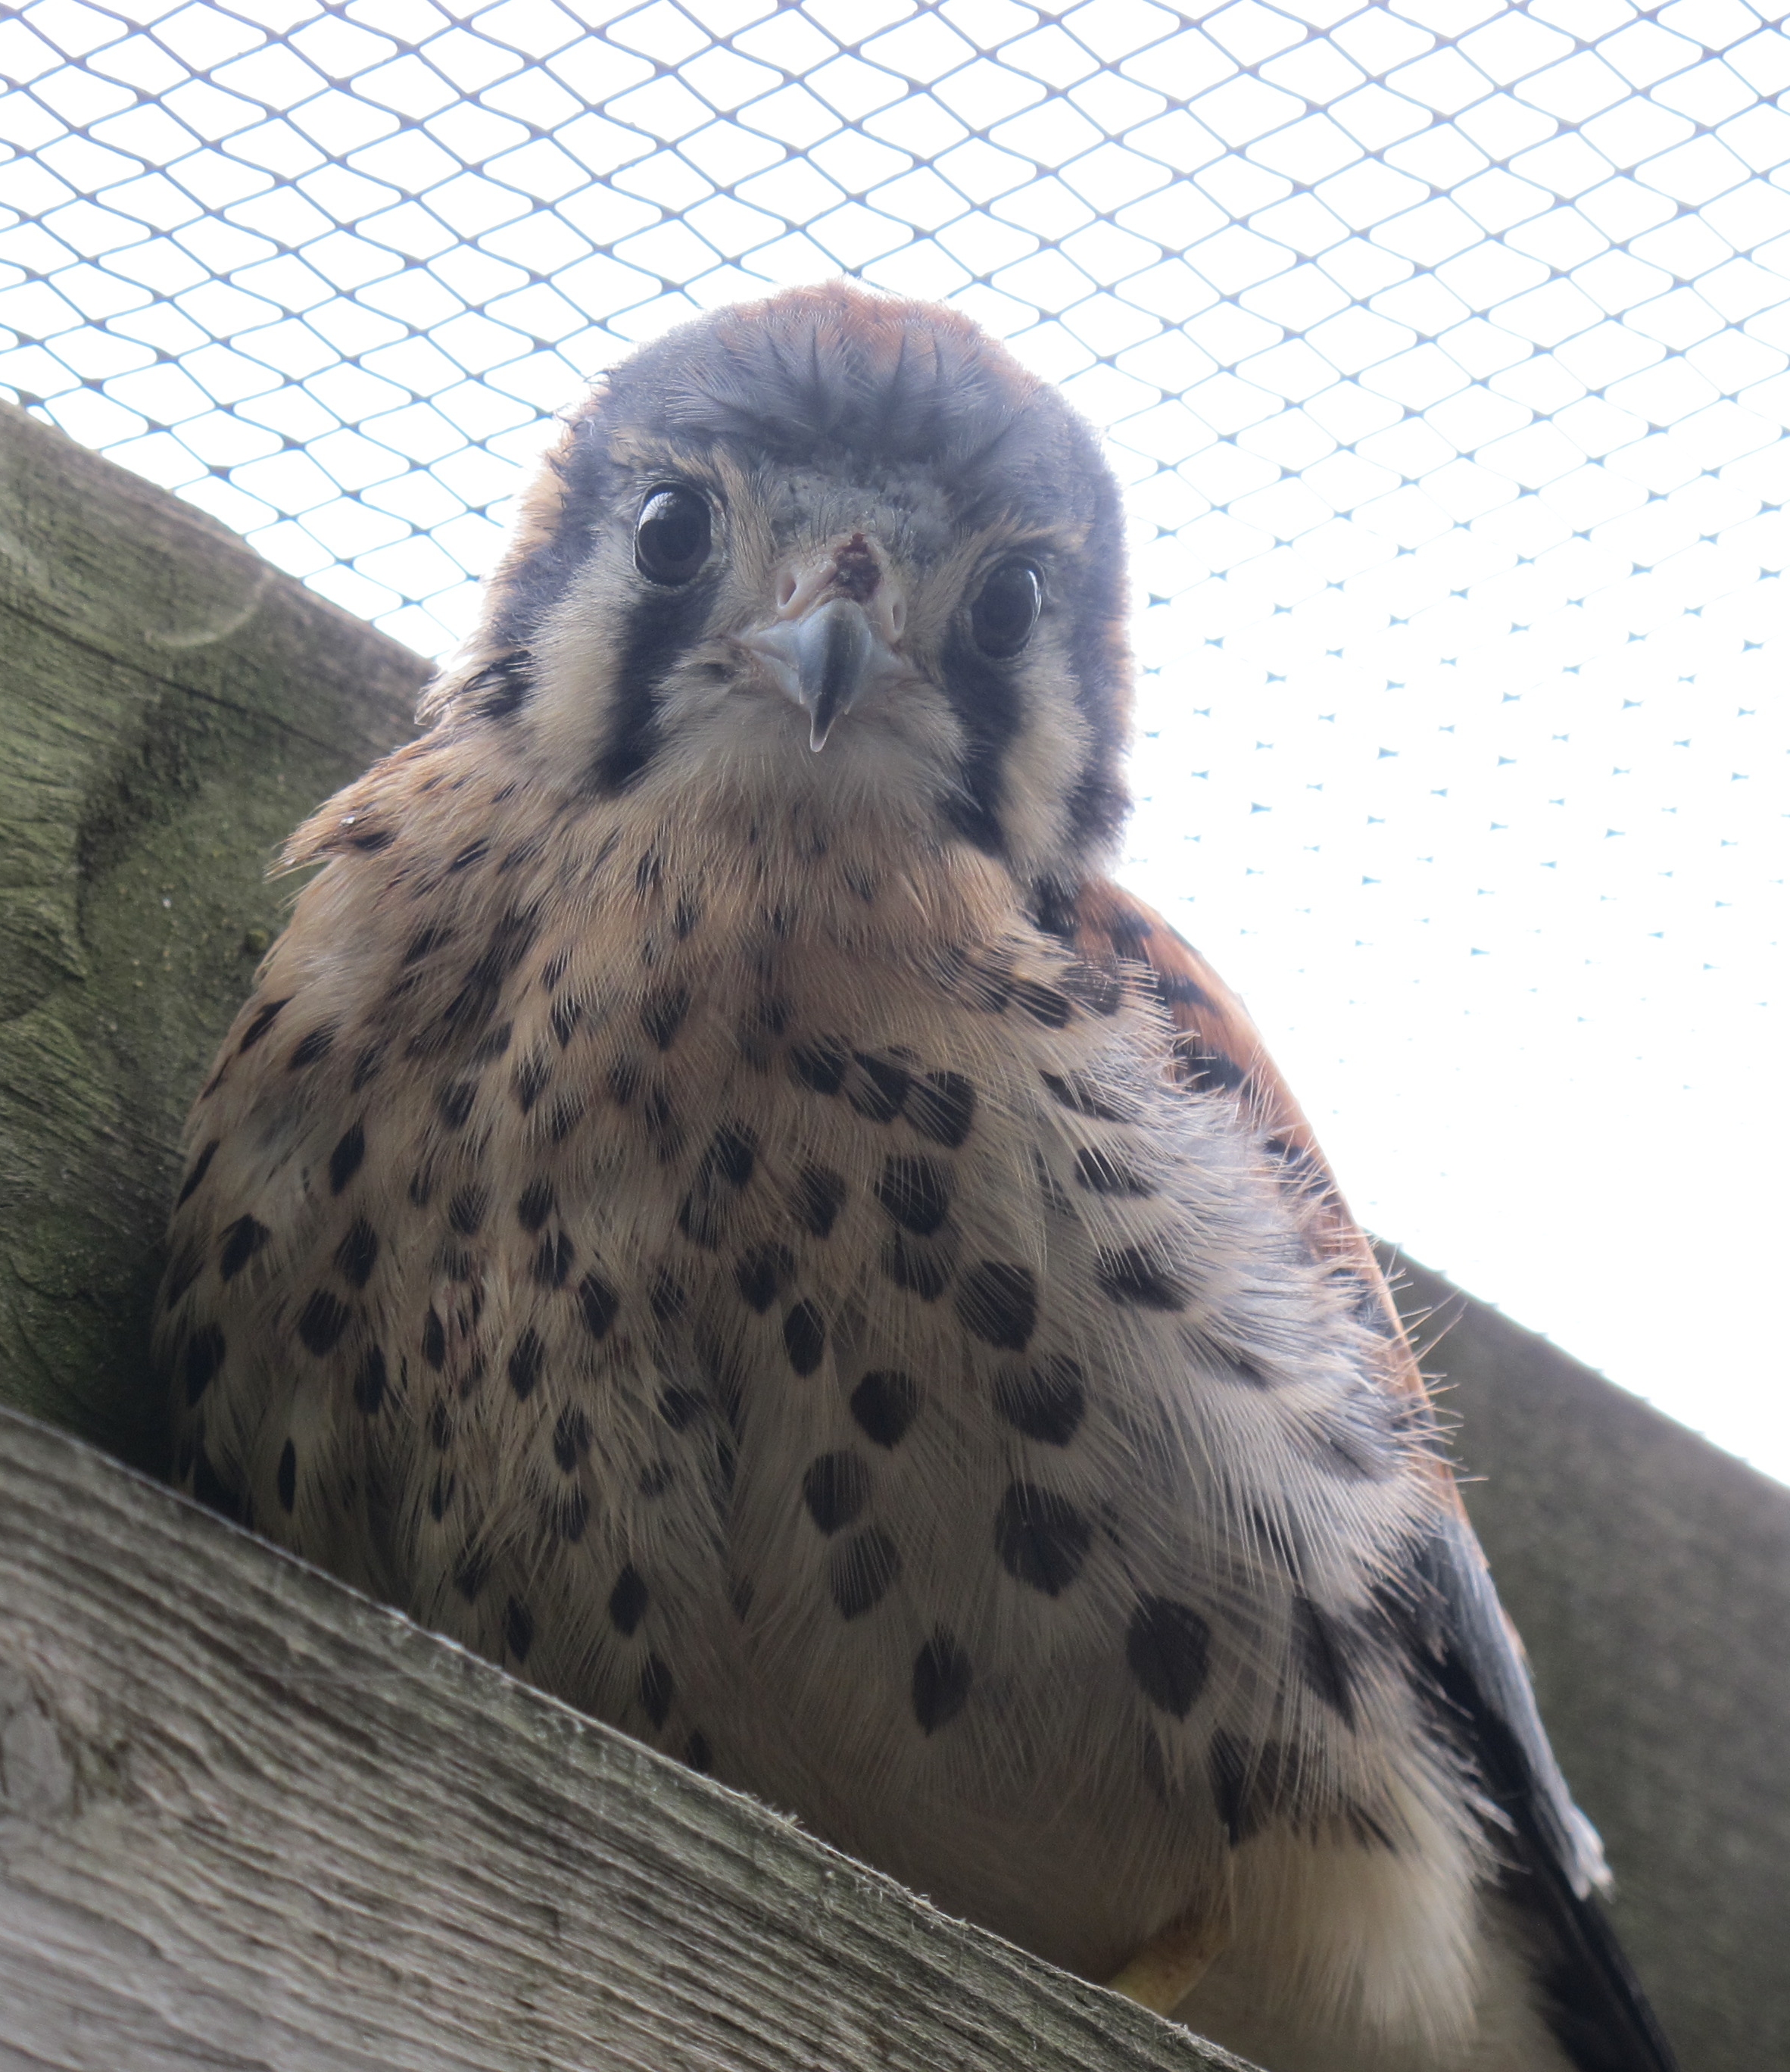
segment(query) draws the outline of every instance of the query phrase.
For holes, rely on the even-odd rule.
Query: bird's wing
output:
[[[1674,2058],[1593,1893],[1609,1881],[1595,1832],[1573,1803],[1539,1717],[1520,1642],[1500,1602],[1450,1469],[1438,1449],[1435,1470],[1444,1486],[1431,1542],[1424,1551],[1408,1635],[1415,1673],[1475,1762],[1506,1872],[1502,1882],[1535,1940],[1556,2035],[1580,2072],[1674,2072]],[[1307,1235],[1358,1285],[1357,1315],[1382,1337],[1386,1384],[1407,1399],[1419,1425],[1429,1415],[1427,1386],[1373,1248],[1338,1190],[1312,1128],[1239,1001],[1196,951],[1161,917],[1115,884],[1095,880],[1083,889],[1065,933],[1077,956],[1098,968],[1142,964],[1173,1026],[1176,1076],[1191,1091],[1228,1093],[1278,1160]]]

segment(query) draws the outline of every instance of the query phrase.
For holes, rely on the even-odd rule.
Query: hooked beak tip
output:
[[[750,637],[746,643],[771,664],[782,689],[810,717],[810,752],[818,754],[825,746],[837,721],[854,705],[867,685],[894,666],[894,660],[872,627],[861,606],[853,600],[836,597],[799,618]]]

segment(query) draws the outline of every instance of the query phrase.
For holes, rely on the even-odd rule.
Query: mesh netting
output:
[[[35,0],[0,29],[8,97],[0,196],[23,220],[0,239],[10,278],[0,316],[18,335],[0,378],[72,433],[211,510],[277,563],[429,652],[462,629],[501,504],[551,411],[629,343],[699,308],[834,270],[963,305],[1053,379],[1104,429],[1132,487],[1145,590],[1173,599],[1213,572],[1253,568],[1263,590],[1309,588],[1277,555],[1333,581],[1525,497],[1646,561],[1736,519],[1780,458],[1734,470],[1783,435],[1786,195],[1769,176],[1790,161],[1790,123],[1772,98],[1790,79],[1790,45],[1737,0],[1689,0],[1644,14],[1613,0],[1508,8],[1456,0],[1390,6],[1234,5],[1193,17],[1139,0],[1100,0],[1060,10],[996,0],[827,0],[770,10],[746,0],[439,6],[427,0],[113,7]]]
[[[1369,1215],[1707,1424],[1722,1414],[1673,1391],[1710,1367],[1782,1362],[1757,1305],[1710,1305],[1691,1276],[1658,1275],[1661,1201],[1682,1202],[1738,1286],[1781,1272],[1758,1190],[1775,1064],[1762,961],[1780,942],[1788,719],[1781,679],[1790,336],[1790,37],[1741,0],[1290,1],[1177,10],[1143,1],[661,0],[367,0],[113,5],[36,0],[0,20],[0,380],[40,414],[210,511],[312,586],[431,654],[459,634],[546,417],[631,344],[702,307],[839,272],[965,306],[1097,423],[1129,493],[1145,682],[1133,882],[1171,906],[1250,994]],[[1726,1436],[1790,1471],[1790,1414],[1770,1442],[1738,1411]]]

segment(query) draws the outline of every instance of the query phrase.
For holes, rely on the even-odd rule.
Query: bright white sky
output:
[[[280,565],[428,653],[452,643],[549,413],[623,350],[701,307],[839,271],[963,305],[1066,390],[1103,432],[1131,502],[1143,683],[1129,882],[1173,918],[1246,996],[1365,1220],[1387,1238],[1759,1466],[1790,1482],[1784,876],[1790,827],[1790,700],[1784,684],[1790,397],[1790,36],[1743,1],[1234,0],[1172,12],[1147,0],[648,0],[30,1],[1,23],[0,382],[66,430],[216,513]]]

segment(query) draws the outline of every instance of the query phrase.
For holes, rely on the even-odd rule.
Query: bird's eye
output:
[[[990,574],[971,609],[971,629],[979,648],[990,658],[1004,659],[1016,655],[1028,643],[1040,615],[1042,594],[1041,577],[1035,564],[1017,560],[1000,565]]]
[[[675,484],[659,487],[650,491],[641,509],[634,539],[636,568],[651,582],[670,586],[682,585],[698,574],[708,557],[712,535],[709,509],[704,498],[689,487]]]

